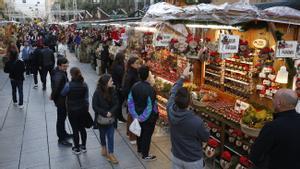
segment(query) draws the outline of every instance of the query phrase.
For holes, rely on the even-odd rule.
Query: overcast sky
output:
[[[15,5],[16,9],[21,11],[24,12],[24,13],[32,16],[33,15],[37,15],[37,14],[41,16],[44,16],[45,14],[45,0],[13,0],[15,1]],[[40,4],[36,6],[34,6],[38,3],[36,2],[40,2]],[[31,6],[34,11],[32,13],[32,10],[30,8]],[[38,8],[38,11],[34,9]]]

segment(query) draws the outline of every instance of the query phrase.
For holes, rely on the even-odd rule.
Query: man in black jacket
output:
[[[72,136],[66,132],[65,127],[65,122],[67,114],[66,110],[66,106],[65,101],[66,103],[66,97],[62,95],[61,94],[62,91],[65,85],[68,81],[68,79],[66,71],[69,65],[68,62],[69,61],[65,58],[59,58],[57,62],[57,67],[52,71],[52,75],[51,82],[52,92],[50,98],[52,100],[53,100],[57,108],[57,120],[56,127],[57,135],[59,139],[58,142],[63,145],[69,146],[73,145],[66,140],[66,139]]]
[[[35,48],[32,54],[32,68],[34,79],[34,88],[37,88],[38,86],[38,73],[40,74],[41,80],[42,78],[42,72],[40,68],[39,70],[39,67],[43,66],[38,64],[42,63],[40,61],[42,58],[42,45],[38,44],[37,45],[36,50]]]
[[[300,137],[299,133],[300,129],[300,115],[294,110],[297,104],[298,98],[294,90],[288,89],[280,89],[275,95],[273,100],[273,104],[275,111],[274,116],[274,120],[266,124],[262,129],[251,149],[250,160],[254,163],[255,167],[265,169],[263,168],[272,169],[299,169],[300,167],[299,159],[300,145]]]
[[[158,117],[158,113],[156,97],[156,93],[154,89],[147,80],[149,76],[149,68],[146,66],[141,66],[138,71],[141,81],[134,84],[128,97],[128,108],[129,112],[133,119],[138,119],[140,123],[141,129],[141,135],[137,139],[137,150],[142,156],[142,160],[149,161],[156,160],[156,156],[149,154],[149,151],[151,142],[151,138],[153,134]]]
[[[41,51],[42,55],[42,57],[40,61],[40,70],[42,70],[42,76],[43,90],[46,90],[46,82],[48,71],[51,77],[51,71],[53,70],[55,63],[54,51],[52,50],[48,47],[48,43],[45,43],[44,49]]]
[[[182,87],[184,81],[191,73],[189,65],[184,71],[182,76],[180,78],[175,84],[171,90],[171,94],[168,101],[167,106],[168,117],[170,124],[170,130],[172,147],[171,150],[173,155],[172,164],[172,169],[203,169],[203,157],[202,142],[206,142],[209,137],[209,132],[204,126],[204,122],[199,116],[195,115],[193,111],[187,109],[190,103],[190,93],[186,88]]]

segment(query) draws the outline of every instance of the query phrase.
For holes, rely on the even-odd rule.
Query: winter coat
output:
[[[62,96],[66,96],[66,102],[67,110],[70,112],[79,112],[81,113],[86,112],[88,111],[89,101],[89,92],[87,84],[84,81],[83,83],[79,81],[72,80],[72,81],[67,83],[61,93]]]
[[[123,90],[123,98],[128,98],[128,95],[130,91],[132,86],[137,82],[139,81],[138,71],[136,69],[130,68],[126,71],[128,72],[125,74],[122,90]]]
[[[299,133],[300,129],[300,115],[294,110],[290,110],[288,111],[274,114],[274,120],[268,123],[264,126],[260,132],[259,136],[256,138],[255,142],[252,146],[250,154],[250,160],[259,168],[264,168],[261,166],[266,165],[265,169],[266,168],[271,169],[299,169],[300,167],[299,159],[300,145],[300,137]]]
[[[112,79],[114,83],[114,84],[118,90],[119,89],[122,88],[122,83],[124,75],[125,68],[124,65],[116,65],[118,64],[112,66]]]
[[[93,95],[92,102],[92,106],[95,113],[95,117],[98,117],[96,116],[100,115],[104,117],[107,117],[107,113],[109,112],[113,114],[111,115],[114,117],[116,117],[117,112],[119,104],[118,101],[119,103],[118,99],[117,94],[115,90],[112,91],[112,97],[111,102],[107,101],[103,96],[102,92],[100,90],[96,89]]]
[[[41,52],[42,52],[42,57],[40,61],[40,62],[39,66],[40,65],[43,67],[50,66],[54,67],[55,63],[55,59],[53,50],[52,50],[48,47],[44,48]]]
[[[65,85],[68,81],[67,73],[64,71],[58,69],[60,68],[56,67],[52,72],[51,85],[52,90],[51,97],[52,98],[54,102],[57,107],[64,107],[66,106],[65,102],[66,98],[65,96],[61,95],[62,90],[63,90]]]
[[[9,61],[5,63],[4,71],[5,73],[9,73],[9,78],[12,80],[23,81],[24,79],[25,65],[23,61],[21,60],[10,61],[12,60]]]

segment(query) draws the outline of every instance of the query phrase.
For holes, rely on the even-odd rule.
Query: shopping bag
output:
[[[129,130],[134,134],[139,137],[140,137],[141,133],[141,129],[138,119],[134,119],[130,126],[129,125]]]

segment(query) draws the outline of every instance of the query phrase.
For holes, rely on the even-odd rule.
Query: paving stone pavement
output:
[[[99,130],[87,129],[88,136],[87,143],[87,153],[82,154],[77,156],[72,154],[71,148],[63,147],[57,144],[57,139],[55,126],[56,120],[56,108],[51,100],[49,100],[50,90],[50,83],[48,78],[47,90],[43,92],[40,83],[38,89],[33,89],[33,80],[32,76],[28,76],[24,82],[24,102],[25,108],[22,110],[12,104],[10,82],[7,75],[0,69],[0,169],[167,169],[171,168],[170,140],[168,135],[158,129],[152,140],[151,153],[157,155],[158,160],[151,162],[143,162],[138,156],[136,152],[136,146],[130,144],[126,136],[126,129],[125,124],[120,124],[115,133],[115,153],[120,163],[117,165],[113,165],[100,155],[100,149]],[[90,101],[99,77],[89,64],[79,63],[73,54],[69,54],[70,67],[75,66],[80,68],[89,87]],[[71,132],[69,121],[66,125],[67,129]],[[92,116],[93,116],[92,108],[90,108]]]

